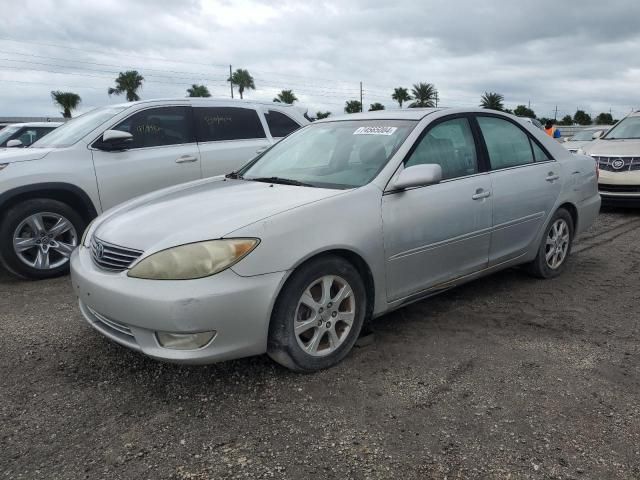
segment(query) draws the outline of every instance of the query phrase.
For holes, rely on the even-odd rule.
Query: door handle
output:
[[[176,163],[185,163],[194,162],[198,160],[197,157],[190,155],[183,155],[175,160]]]
[[[472,197],[473,200],[479,200],[490,197],[491,193],[490,191],[482,189],[483,188],[479,188],[475,190],[477,191],[476,192]]]
[[[553,173],[555,172],[549,172],[547,178],[546,176],[546,181],[551,182],[552,182],[559,179],[560,177],[559,175],[555,174]]]

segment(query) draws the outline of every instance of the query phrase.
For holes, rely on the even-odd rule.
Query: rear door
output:
[[[202,160],[202,172],[204,177],[226,174],[238,169],[246,163],[271,145],[257,111],[250,107],[194,107],[194,117],[196,129],[196,136]]]
[[[482,114],[476,117],[490,163],[493,198],[493,228],[489,258],[490,266],[514,259],[526,253],[550,214],[555,205],[561,189],[561,177],[563,173],[559,165],[539,143],[514,121],[502,117]]]
[[[395,301],[465,275],[481,270],[486,267],[488,260],[492,212],[491,180],[489,174],[482,172],[478,148],[472,129],[472,124],[466,115],[441,118],[436,124],[430,124],[412,149],[404,163],[404,168],[421,164],[441,164],[444,179],[438,184],[394,192],[386,192],[383,197],[382,208],[387,275],[388,301]]]
[[[101,137],[92,144],[92,152],[102,209],[105,210],[131,198],[165,187],[201,178],[200,156],[193,132],[191,112],[191,107],[179,106],[149,108],[136,112],[112,128],[131,133],[134,139],[126,151],[100,151]]]
[[[301,127],[301,125],[284,113],[276,110],[271,109],[264,112],[265,119],[272,137],[276,141],[277,141],[293,132]]]

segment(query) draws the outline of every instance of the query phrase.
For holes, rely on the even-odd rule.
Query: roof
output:
[[[146,99],[133,102],[128,102],[112,105],[113,106],[129,106],[159,102],[165,103],[176,102],[184,102],[192,104],[202,104],[206,105],[211,104],[222,105],[236,105],[240,104],[253,105],[262,105],[275,106],[285,108],[301,108],[298,106],[284,103],[239,99],[208,97],[170,97],[166,98],[162,98]]]
[[[22,123],[15,123],[7,124],[6,127],[49,127],[56,128],[62,125],[65,122],[26,122]]]
[[[430,113],[442,110],[437,108],[409,108],[405,109],[380,110],[341,115],[320,120],[319,121],[360,120],[370,120],[374,119],[387,120],[420,120]]]

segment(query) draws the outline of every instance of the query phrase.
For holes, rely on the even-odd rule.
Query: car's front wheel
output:
[[[364,285],[359,273],[352,264],[338,256],[327,256],[310,261],[294,272],[284,287],[275,305],[270,324],[268,352],[269,356],[277,362],[295,371],[313,371],[331,367],[343,359],[350,351],[358,338],[367,310],[366,305],[367,299]]]
[[[574,232],[574,227],[573,220],[569,212],[563,208],[559,208],[556,212],[547,226],[541,241],[536,259],[528,265],[528,269],[531,274],[540,278],[552,278],[561,274],[565,267],[571,251]]]
[[[72,251],[78,244],[86,223],[79,214],[65,203],[56,200],[40,198],[26,201],[10,208],[0,223],[0,261],[11,272],[24,278],[41,279],[53,277],[66,273],[69,267],[69,259]]]

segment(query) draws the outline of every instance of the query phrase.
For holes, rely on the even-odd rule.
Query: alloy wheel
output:
[[[545,246],[545,258],[548,267],[554,270],[560,267],[564,261],[568,252],[570,241],[570,230],[568,224],[564,219],[560,218],[554,222],[548,233]]]
[[[348,336],[355,319],[356,307],[355,296],[351,287],[346,280],[338,276],[326,275],[311,283],[304,291],[298,303],[295,314],[294,329],[297,342],[304,352],[312,356],[324,356],[329,355],[342,345]]]
[[[29,216],[20,223],[13,234],[13,248],[18,258],[25,264],[33,268],[41,270],[49,270],[59,268],[68,262],[72,252],[79,242],[77,232],[71,221],[59,214],[50,212],[40,212]]]

